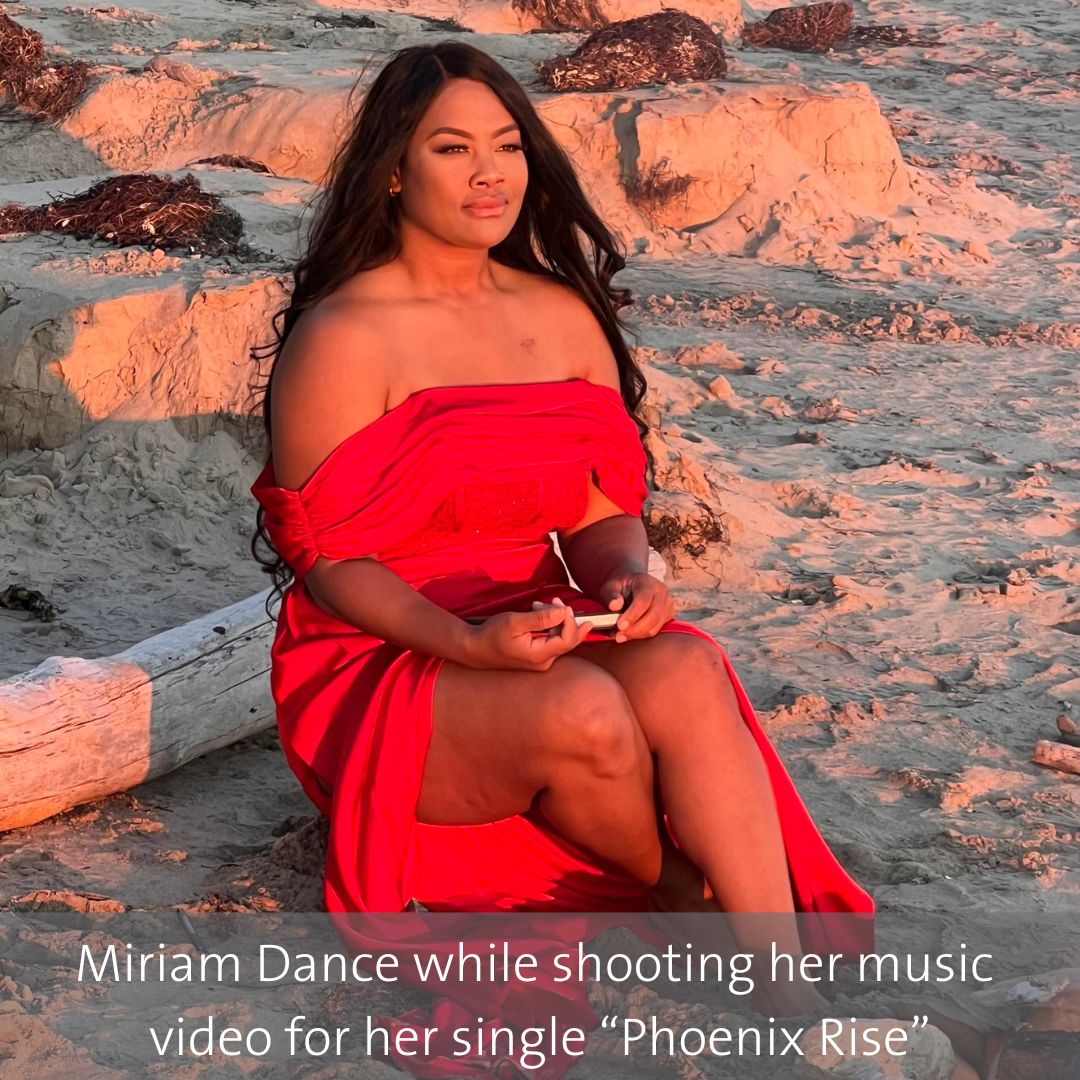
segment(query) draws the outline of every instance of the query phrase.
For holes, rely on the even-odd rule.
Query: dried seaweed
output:
[[[815,3],[802,6],[775,9],[765,20],[747,25],[743,33],[743,42],[755,46],[818,53],[826,52],[847,38],[851,30],[854,16],[851,1],[843,0],[840,2]]]
[[[570,54],[547,61],[538,68],[538,81],[554,90],[623,89],[656,83],[716,79],[726,77],[727,67],[721,39],[703,20],[679,11],[664,11],[607,25],[592,34]]]
[[[674,515],[667,512],[653,513],[644,524],[650,547],[662,554],[670,551],[673,555],[680,550],[696,558],[703,556],[710,544],[728,545],[731,540],[729,530],[713,509],[699,499],[695,499],[698,512],[687,515]]]
[[[423,31],[438,31],[460,33],[474,33],[472,29],[463,25],[453,18],[440,18],[429,16],[417,16],[423,23]]]
[[[629,201],[647,211],[653,210],[663,205],[671,199],[683,194],[688,190],[694,178],[692,176],[676,174],[669,169],[669,161],[665,156],[641,173],[636,173],[622,182]]]
[[[314,25],[320,27],[355,29],[367,29],[378,28],[378,22],[366,15],[356,15],[345,13],[340,15],[317,15],[311,17]]]
[[[221,154],[189,162],[188,165],[209,164],[214,164],[237,169],[244,169],[256,172],[273,175],[272,170],[263,163],[255,159],[239,155],[227,154]]]
[[[26,612],[41,621],[53,621],[57,616],[57,608],[40,592],[17,584],[13,584],[5,588],[0,594],[0,607],[8,610]]]
[[[42,35],[21,26],[6,15],[0,14],[0,91],[11,98],[15,104],[36,118],[53,122],[60,120],[69,112],[82,93],[89,78],[90,65],[84,61],[46,61]]]
[[[609,21],[600,8],[597,0],[512,0],[512,7],[519,12],[531,15],[539,21],[543,30],[553,31],[591,30],[608,25]]]
[[[242,232],[242,219],[216,196],[204,190],[190,173],[178,180],[151,174],[133,174],[114,176],[98,182],[84,192],[34,208],[10,204],[0,208],[0,235],[59,231],[81,238],[103,239],[117,246],[139,245],[154,248],[188,247],[191,251],[212,255],[238,251]]]

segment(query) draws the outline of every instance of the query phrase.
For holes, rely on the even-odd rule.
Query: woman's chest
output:
[[[491,538],[534,540],[552,531],[570,528],[584,518],[588,503],[589,470],[583,463],[549,468],[534,474],[509,480],[470,480],[456,485],[418,532],[403,540],[402,546],[415,551],[455,540]]]

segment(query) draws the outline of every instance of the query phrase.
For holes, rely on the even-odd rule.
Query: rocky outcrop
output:
[[[580,0],[576,3],[541,4],[525,0],[407,0],[405,4],[394,9],[398,12],[423,18],[453,21],[457,25],[480,33],[493,34],[507,33],[518,34],[541,29],[591,30],[602,24],[654,13],[672,6],[704,20],[729,37],[737,36],[742,31],[743,21],[740,0],[682,0],[677,4],[667,4],[662,0]],[[318,0],[322,5],[329,8],[385,12],[387,7],[383,0]]]
[[[744,214],[738,203],[775,199],[801,188],[829,191],[847,213],[858,211],[888,215],[911,194],[907,171],[897,145],[872,93],[862,84],[848,83],[815,88],[793,85],[715,87],[697,84],[682,94],[638,98],[633,111],[633,129],[626,134],[636,152],[634,167],[638,175],[662,163],[671,175],[691,177],[684,194],[652,207],[650,217],[671,228],[700,230],[734,211]],[[732,219],[732,229],[744,235],[754,227],[752,221]]]
[[[190,267],[151,277],[154,258],[146,252],[146,271],[111,283],[107,293],[74,281],[49,285],[39,276],[35,284],[12,288],[0,301],[0,382],[8,389],[0,401],[0,454],[10,454],[29,447],[59,447],[103,418],[144,420],[173,418],[189,437],[197,437],[250,412],[252,381],[258,373],[248,349],[265,340],[270,317],[285,302],[282,278],[261,270],[228,278],[202,277]]]
[[[771,205],[795,192],[815,194],[824,218],[839,217],[848,236],[860,214],[887,215],[911,194],[907,171],[896,143],[872,93],[862,84],[721,86],[698,82],[680,88],[537,95],[535,107],[576,164],[583,184],[602,214],[635,251],[647,250],[665,230],[689,230],[700,235],[701,246],[729,252],[770,230]],[[89,145],[113,170],[178,169],[195,160],[228,153],[256,159],[278,175],[316,182],[324,175],[342,128],[352,81],[312,76],[305,85],[271,85],[223,76],[179,79],[171,66],[136,76],[116,75],[101,83],[65,122],[64,131]]]

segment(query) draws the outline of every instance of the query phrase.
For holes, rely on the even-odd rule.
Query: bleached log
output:
[[[170,771],[199,756],[271,727],[275,720],[268,675],[274,624],[265,611],[267,590],[180,627],[145,640],[114,656],[94,660],[53,656],[27,672],[0,682],[0,831],[33,824],[57,813],[122,790]]]

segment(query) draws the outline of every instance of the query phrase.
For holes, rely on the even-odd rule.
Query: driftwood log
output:
[[[1080,775],[1080,748],[1063,743],[1046,740],[1040,740],[1036,743],[1032,757],[1032,761],[1041,765],[1063,771]]]
[[[57,813],[122,790],[170,771],[199,756],[271,727],[275,721],[268,676],[274,623],[265,612],[265,591],[180,627],[145,640],[117,655],[94,660],[52,656],[30,671],[0,682],[0,831],[33,824]]]

